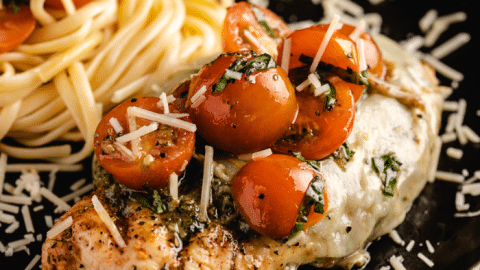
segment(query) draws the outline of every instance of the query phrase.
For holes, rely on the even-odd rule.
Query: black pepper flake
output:
[[[160,157],[163,158],[167,157],[166,156],[166,153],[162,152],[161,154],[160,152]]]
[[[261,193],[263,194],[261,194],[257,197],[260,199],[264,199],[265,195],[266,194]]]
[[[232,126],[235,130],[236,127],[236,124],[232,124]]]
[[[131,101],[132,102],[136,102],[138,100],[136,98],[132,98]]]
[[[85,265],[81,264],[80,263],[79,268],[84,268],[84,266]]]
[[[277,249],[276,251],[275,249],[274,254],[277,255],[279,254]]]
[[[139,224],[140,225],[144,225],[146,223],[144,221],[140,221]]]
[[[352,229],[352,227],[351,226],[347,226],[346,231],[348,234]]]

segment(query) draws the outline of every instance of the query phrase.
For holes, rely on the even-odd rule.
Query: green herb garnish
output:
[[[396,184],[397,178],[397,174],[399,169],[402,164],[401,162],[397,160],[394,153],[389,153],[379,157],[375,157],[371,158],[372,164],[372,168],[377,175],[381,178],[384,184],[384,188],[383,193],[388,196],[394,196],[394,189]]]
[[[266,21],[265,16],[258,7],[252,4],[250,4],[252,10],[257,21],[264,29],[269,36],[273,39],[275,39],[275,36],[273,32],[268,25]]]
[[[248,61],[243,58],[237,58],[231,65],[228,69],[232,71],[237,72],[244,73],[248,75],[256,71],[265,70],[276,67],[277,65],[274,59],[268,54],[262,54]],[[214,94],[223,91],[229,82],[233,82],[236,80],[229,76],[225,72],[219,79],[216,84],[212,88],[212,94]]]
[[[153,190],[153,192],[145,193],[138,192],[134,192],[130,195],[133,199],[146,207],[152,211],[158,214],[162,214],[163,213],[167,210],[166,206],[163,202],[161,197],[158,191],[157,190]]]

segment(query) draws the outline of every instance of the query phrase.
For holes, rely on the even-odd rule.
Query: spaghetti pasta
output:
[[[48,159],[63,163],[75,163],[87,157],[93,149],[93,134],[102,114],[119,103],[133,96],[158,94],[168,88],[159,86],[174,76],[179,77],[199,64],[195,60],[211,58],[221,52],[220,34],[226,9],[234,1],[198,0],[131,0],[127,1],[109,0],[94,0],[77,9],[72,0],[62,0],[64,10],[52,9],[44,6],[46,0],[30,0],[30,8],[39,25],[27,40],[12,51],[0,54],[0,141],[0,151],[17,158],[36,159]],[[84,143],[82,149],[73,154],[69,143],[51,146],[51,142],[81,139]]]

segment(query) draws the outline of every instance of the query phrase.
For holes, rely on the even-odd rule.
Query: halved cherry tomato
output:
[[[197,124],[198,132],[208,143],[217,148],[236,154],[255,152],[267,148],[280,138],[294,120],[297,110],[295,91],[284,70],[276,66],[275,62],[268,54],[258,55],[245,51],[241,53],[223,54],[212,63],[204,66],[197,75],[192,78],[187,103],[192,120]],[[238,74],[236,79],[229,77],[227,69]],[[206,92],[198,98],[196,93],[206,88]]]
[[[364,40],[365,58],[368,68],[368,73],[377,77],[382,78],[384,74],[385,66],[384,61],[383,63],[382,53],[373,39],[367,32],[362,31],[359,37]],[[343,24],[342,28],[338,30],[344,34],[348,36],[356,29],[353,25]]]
[[[325,108],[325,96],[321,95],[316,97],[307,90],[297,93],[297,100],[300,105],[298,116],[295,122],[279,141],[278,140],[272,148],[276,151],[282,153],[300,152],[305,159],[310,160],[318,160],[328,156],[341,146],[350,134],[353,127],[355,112],[353,96],[347,83],[334,74],[326,79],[334,87],[336,94],[336,103],[331,107]]]
[[[244,2],[239,2],[228,8],[227,14],[222,30],[222,41],[225,52],[234,52],[242,50],[254,50],[260,53],[267,53],[271,55],[276,59],[277,55],[277,47],[283,37],[289,34],[290,30],[287,24],[279,17],[270,10]]]
[[[321,58],[321,61],[316,71],[318,74],[324,74],[333,73],[349,83],[351,91],[353,92],[355,102],[360,97],[367,83],[366,79],[359,72],[359,61],[357,48],[355,42],[346,35],[339,31],[335,31],[332,36]],[[304,81],[310,73],[310,67],[325,36],[330,24],[322,24],[295,31],[286,38],[291,39],[291,47],[289,63],[289,76],[293,83],[297,85]],[[278,51],[283,51],[283,44],[282,42]],[[279,57],[279,64],[283,61],[281,54]]]
[[[30,35],[33,31],[36,24],[36,20],[32,14],[29,7],[25,5],[20,5],[18,12],[14,12],[11,8],[5,7],[0,9],[0,53],[8,52],[25,41]]]
[[[133,106],[157,113],[163,113],[163,107],[159,107],[157,104],[160,99],[156,97],[143,97],[124,102],[113,109],[103,117],[96,130],[96,136],[94,142],[94,151],[100,163],[105,170],[112,174],[114,178],[122,184],[130,188],[139,189],[146,187],[151,188],[162,188],[168,185],[169,176],[173,173],[180,175],[190,160],[193,154],[195,141],[195,133],[161,124],[159,124],[157,130],[140,137],[140,156],[131,158],[122,151],[115,139],[130,132],[127,113],[127,108]],[[115,118],[120,124],[123,129],[122,133],[117,133],[110,122],[111,118]],[[137,128],[151,124],[151,121],[135,117]],[[179,113],[186,112],[174,103],[169,105],[169,109],[171,113]],[[122,145],[131,150],[131,141]],[[182,120],[190,121],[188,117],[183,117]]]
[[[59,9],[63,9],[64,7],[61,1],[62,0],[45,0],[45,5],[52,8]],[[73,0],[74,5],[75,3],[76,8],[79,8],[88,3],[94,0]]]
[[[269,156],[255,159],[244,165],[232,180],[232,195],[237,209],[248,224],[256,231],[263,235],[276,239],[283,239],[289,236],[296,224],[302,204],[306,201],[305,199],[307,190],[314,180],[324,181],[320,174],[314,170],[306,163],[294,157],[280,154],[274,154]],[[309,211],[305,229],[309,226],[316,224],[324,215]],[[327,209],[327,200],[324,188],[318,195],[323,198],[323,214]],[[309,210],[313,211],[313,205]]]

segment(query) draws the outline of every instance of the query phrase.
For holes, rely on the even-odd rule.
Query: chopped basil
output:
[[[325,100],[323,108],[324,112],[326,110],[330,110],[337,101],[336,96],[336,91],[334,87],[329,83],[327,84],[330,86],[330,90],[325,94]]]
[[[320,161],[314,160],[306,160],[302,155],[300,152],[294,152],[293,155],[298,159],[305,162],[313,168],[318,171],[320,170],[321,164],[320,166]]]
[[[15,14],[19,12],[22,5],[24,5],[28,6],[29,4],[29,2],[24,0],[3,0],[3,6],[6,7],[7,7],[12,10]]]
[[[262,54],[248,61],[240,57],[235,60],[228,69],[235,72],[245,73],[247,76],[251,74],[256,71],[265,70],[276,67],[277,65],[274,59],[268,54]],[[220,92],[224,90],[228,83],[236,81],[235,79],[227,75],[226,71],[218,80],[216,84],[212,88],[212,94]]]
[[[401,162],[397,160],[394,153],[389,153],[379,157],[375,157],[371,158],[372,164],[372,168],[377,175],[381,178],[384,184],[384,188],[383,193],[388,196],[394,196],[394,189],[396,184],[397,178],[397,174],[399,169],[402,164]]]
[[[319,175],[315,175],[315,176],[307,190],[301,204],[300,208],[295,225],[290,234],[288,238],[290,239],[303,230],[306,223],[308,219],[308,215],[310,214],[310,210],[313,206],[313,211],[318,214],[324,214],[324,208],[325,204],[324,197],[325,183],[323,179]]]
[[[250,4],[252,10],[258,23],[262,26],[268,35],[273,39],[275,39],[275,36],[273,32],[268,25],[266,21],[265,16],[260,9],[256,6],[252,4]]]
[[[333,153],[333,157],[336,159],[343,159],[348,162],[349,161],[354,157],[355,151],[352,150],[347,142],[345,142]]]
[[[288,237],[288,239],[290,239],[297,235],[300,232],[304,229],[305,225],[305,223],[301,222],[296,222],[295,225],[290,234]]]
[[[146,193],[136,192],[131,193],[131,197],[138,202],[157,214],[161,214],[165,212],[167,210],[166,206],[163,202],[161,197],[158,191],[157,190],[153,190],[153,192]]]

